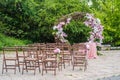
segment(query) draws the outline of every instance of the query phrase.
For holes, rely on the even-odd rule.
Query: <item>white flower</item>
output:
[[[101,22],[99,18],[97,18],[96,21],[98,24],[101,24]]]
[[[86,44],[86,48],[89,49],[90,49],[90,48],[89,44]]]
[[[70,23],[71,18],[67,18],[67,23],[66,21],[67,24]]]
[[[93,4],[91,0],[89,0],[88,3],[89,8],[91,5],[92,7],[92,3]]]
[[[57,26],[55,26],[54,25],[53,30],[56,30],[57,28]]]

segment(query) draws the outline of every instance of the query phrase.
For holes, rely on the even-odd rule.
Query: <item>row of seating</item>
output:
[[[33,70],[35,75],[37,68],[42,74],[43,75],[45,71],[47,73],[49,71],[54,71],[54,75],[56,75],[57,68],[60,71],[64,70],[62,69],[67,67],[65,66],[68,65],[73,65],[73,71],[75,67],[80,67],[84,68],[84,72],[87,68],[87,60],[86,55],[87,57],[86,50],[86,45],[83,43],[76,43],[71,46],[70,44],[66,43],[34,43],[35,44],[31,44],[24,46],[20,46],[8,47],[4,47],[3,50],[3,58],[2,73],[4,73],[4,70],[8,71],[8,69],[13,69],[15,74],[16,72],[17,67],[20,73],[21,72],[23,75],[25,70],[27,73],[28,71]],[[61,49],[60,50],[60,53],[57,53],[57,54],[53,51],[57,48]],[[12,55],[16,54],[15,55],[15,56]],[[8,58],[7,56],[8,54]]]

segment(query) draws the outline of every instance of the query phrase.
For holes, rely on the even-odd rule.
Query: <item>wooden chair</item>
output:
[[[73,67],[73,71],[74,69],[74,67],[78,67],[82,68],[80,67],[84,68],[84,72],[87,68],[87,58],[86,47],[84,43],[76,43],[78,44],[74,44],[73,47],[73,63],[72,61]]]
[[[24,64],[22,69],[22,73],[23,75],[25,69],[28,73],[28,70],[33,70],[34,72],[34,76],[36,72],[37,67],[38,68],[40,73],[40,70],[41,72],[39,63],[38,52],[37,47],[26,47],[28,48],[23,48],[24,60]],[[26,56],[27,56],[27,57],[26,58]]]
[[[62,54],[62,59],[64,66],[65,69],[65,63],[69,63],[69,66],[71,62],[72,64],[72,56],[71,49],[71,45],[66,43],[62,43],[62,51],[61,56]]]
[[[13,47],[4,47],[3,50],[3,58],[2,71],[3,74],[4,70],[5,69],[7,73],[8,69],[13,69],[14,71],[14,75],[16,72],[16,70],[17,66],[20,72],[20,68],[18,59],[17,55],[18,56],[17,48]]]
[[[58,69],[59,71],[62,70],[63,66],[65,69],[65,63],[63,58],[64,56],[63,57],[64,52],[63,47],[63,43],[57,43],[56,47],[60,49],[59,59],[58,64]]]
[[[44,50],[45,54],[44,59],[43,58],[42,71],[42,76],[45,70],[47,74],[48,71],[54,71],[54,75],[56,75],[57,61],[57,55],[53,52],[54,48],[48,48],[48,47]]]
[[[65,68],[65,62],[64,64],[62,55],[63,51],[63,44],[61,43],[46,43],[46,48],[51,50],[51,54],[49,51],[47,53],[49,52],[51,56],[52,54],[55,55],[53,51],[54,49],[59,48],[60,50],[60,52],[59,57],[57,54],[57,69],[58,67],[59,71],[63,69],[62,68],[63,64]],[[48,55],[49,54],[47,54],[47,55]]]
[[[43,51],[46,47],[46,44],[44,43],[39,43],[38,45],[39,51],[39,55],[42,55]]]
[[[27,57],[28,57],[28,55],[24,55],[23,52],[23,48],[27,48],[29,46],[26,45],[22,45],[24,46],[15,46],[17,50],[18,53],[17,56],[19,62],[19,66],[21,70],[24,64],[24,58]]]
[[[41,66],[43,64],[43,60],[46,54],[44,51],[46,48],[46,44],[44,43],[36,43],[28,45],[32,47],[37,47],[38,53],[39,66]]]
[[[46,53],[44,51],[46,48],[46,44],[44,43],[34,43],[34,46],[38,48],[38,53],[39,65],[41,66]]]
[[[55,48],[57,44],[58,43],[46,43],[46,48]]]

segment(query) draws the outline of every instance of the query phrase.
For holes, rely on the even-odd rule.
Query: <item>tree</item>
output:
[[[27,1],[29,0],[2,0],[4,1],[0,2],[0,22],[3,24],[5,24],[5,26],[2,26],[2,30],[0,30],[3,33],[9,36],[11,36],[22,39],[24,38],[27,39],[33,39],[36,37],[31,35],[35,35],[37,28],[38,24],[35,20],[34,18],[36,13],[36,11],[37,3],[36,3],[32,0]]]
[[[120,45],[120,40],[119,42],[120,37],[120,33],[119,35],[120,31],[117,29],[120,29],[120,13],[119,15],[120,11],[120,6],[119,8],[120,3],[119,0],[93,0],[94,2],[92,7],[91,10],[96,16],[100,18],[102,23],[104,26],[104,43],[107,44],[111,44],[112,46],[119,45]],[[96,4],[98,5],[95,5]]]

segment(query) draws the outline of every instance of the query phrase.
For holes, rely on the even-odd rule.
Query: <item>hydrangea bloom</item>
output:
[[[55,26],[54,25],[53,30],[57,30],[58,31],[54,34],[60,39],[61,42],[66,42],[68,41],[64,38],[68,36],[67,35],[63,30],[63,26],[68,24],[69,23],[70,23],[71,18],[69,18],[65,21],[67,22],[61,22]]]
[[[92,15],[88,13],[87,13],[85,17],[88,19],[84,22],[85,25],[91,27],[92,29],[92,33],[91,31],[89,41],[94,42],[97,38],[101,44],[102,43],[103,35],[102,37],[103,27],[101,24],[100,20],[98,18],[96,19],[92,16],[94,15]]]

